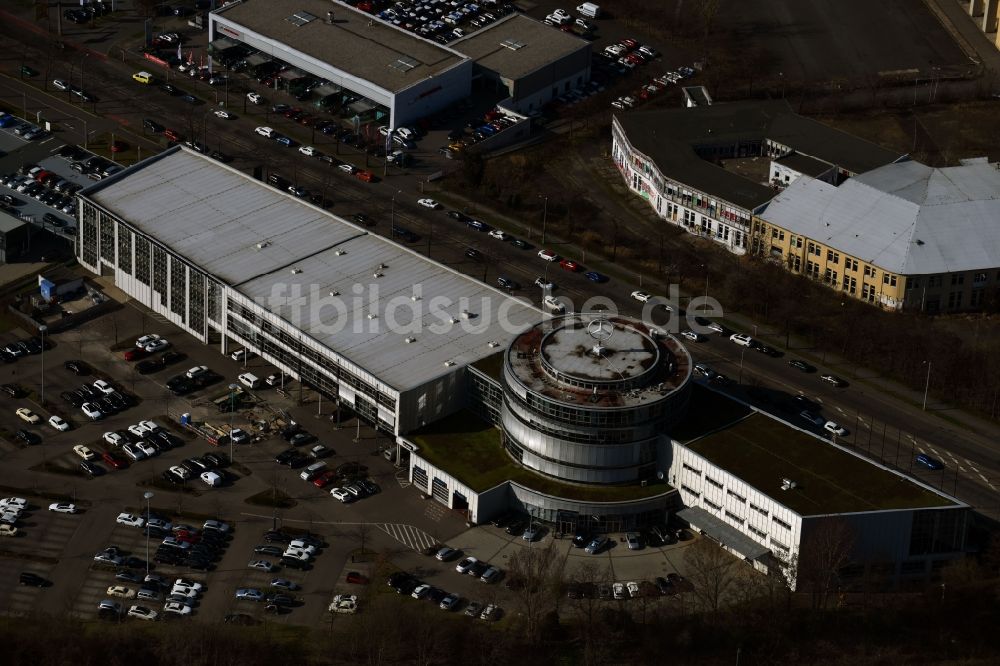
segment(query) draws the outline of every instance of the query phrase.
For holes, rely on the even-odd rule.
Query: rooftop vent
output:
[[[292,268],[290,272],[294,275],[300,274],[302,271],[302,269],[298,268]]]
[[[494,348],[499,347],[500,343],[496,341],[492,341],[488,342],[488,348]]]
[[[459,323],[459,319],[453,316],[451,317],[450,318],[450,322],[453,324]]]
[[[375,271],[374,273],[373,271],[373,278],[380,278],[384,276],[384,273],[383,273],[379,271]]]
[[[783,478],[782,480],[781,489],[784,491],[795,489],[797,485],[795,482],[788,478]]]
[[[316,19],[317,17],[305,11],[300,11],[285,19],[285,20],[291,23],[297,27],[300,27]]]
[[[449,360],[444,362],[444,366],[447,367],[451,367],[455,365],[456,364],[455,361],[451,360]]]
[[[373,320],[377,318],[377,315],[374,313],[370,313],[366,315],[369,320]]]
[[[405,73],[416,67],[419,63],[415,60],[407,56],[403,56],[388,65],[391,68],[401,73]]]
[[[916,239],[916,241],[915,241],[918,246],[922,246],[926,243],[920,239]]]
[[[346,254],[346,250],[339,249],[334,251],[336,256],[341,256],[345,254]]]
[[[337,290],[331,290],[329,293],[330,296],[335,297],[340,295],[340,292]]]
[[[509,49],[515,51],[524,48],[525,44],[516,40],[512,39],[506,39],[500,43],[501,46]]]
[[[408,344],[415,342],[416,338],[411,336],[404,338],[404,342]]]
[[[421,300],[421,298],[417,295],[415,294],[410,296],[410,300],[414,302]]]
[[[258,250],[264,249],[270,245],[270,242],[265,240],[265,241],[258,242],[256,246]]]

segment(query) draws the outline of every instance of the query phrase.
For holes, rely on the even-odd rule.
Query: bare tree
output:
[[[372,527],[370,523],[362,522],[354,526],[350,533],[351,537],[358,542],[361,556],[363,558],[366,552],[366,547],[371,534],[371,529]]]
[[[831,594],[835,592],[838,586],[840,570],[849,563],[856,544],[856,534],[854,528],[842,518],[826,518],[809,521],[803,525],[800,551],[798,559],[797,588],[812,593],[813,608],[826,608]]]
[[[724,598],[731,590],[736,581],[737,567],[742,566],[736,559],[717,544],[705,538],[700,538],[687,548],[684,558],[688,573],[688,579],[693,587],[692,591],[696,601],[702,610],[710,612],[714,615],[718,612]]]
[[[554,606],[555,596],[559,594],[562,587],[565,558],[557,549],[554,541],[550,541],[546,546],[522,548],[513,553],[509,560],[507,576],[514,582],[515,594],[522,611],[527,638],[532,642],[538,641],[540,621]]]
[[[570,600],[569,605],[576,617],[575,624],[584,647],[584,663],[588,665],[601,663],[603,658],[602,636],[606,627],[600,618],[600,611],[603,605],[598,595],[598,587],[603,584],[610,584],[611,578],[610,566],[607,564],[601,565],[588,561],[574,571],[566,585]]]

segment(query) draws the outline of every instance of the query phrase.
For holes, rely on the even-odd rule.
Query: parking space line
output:
[[[394,539],[416,551],[420,552],[432,546],[437,543],[436,539],[419,528],[407,524],[385,523],[377,523],[376,526],[387,533]]]

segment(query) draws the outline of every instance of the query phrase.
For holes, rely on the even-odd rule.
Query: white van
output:
[[[596,4],[588,2],[576,7],[576,11],[585,17],[597,19],[600,13],[600,7]]]
[[[242,373],[238,378],[241,383],[248,388],[252,389],[256,389],[260,387],[262,383],[258,377],[250,373]]]

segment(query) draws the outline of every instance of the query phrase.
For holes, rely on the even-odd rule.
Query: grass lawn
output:
[[[626,501],[654,496],[673,490],[667,484],[656,482],[644,487],[639,485],[617,486],[594,486],[562,482],[533,472],[514,463],[502,447],[501,432],[469,411],[461,411],[407,437],[421,448],[418,454],[432,464],[454,476],[477,492],[482,492],[509,480],[536,491],[573,500],[605,502]]]

